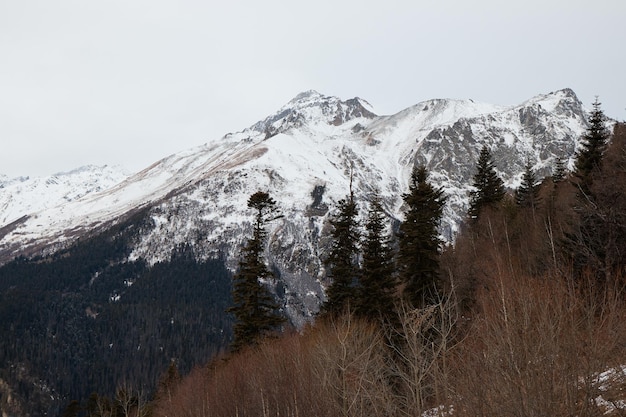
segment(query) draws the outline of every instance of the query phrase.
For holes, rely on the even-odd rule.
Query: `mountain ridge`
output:
[[[250,231],[250,219],[246,207],[247,197],[257,190],[268,191],[278,202],[285,217],[271,226],[267,251],[268,261],[281,277],[274,285],[274,292],[281,293],[283,307],[294,324],[300,325],[314,315],[323,299],[326,282],[323,260],[327,249],[328,218],[336,202],[347,194],[351,184],[364,210],[374,192],[379,191],[391,223],[402,221],[402,199],[413,164],[425,164],[430,171],[433,184],[443,187],[448,199],[441,231],[446,240],[452,241],[465,215],[475,160],[481,147],[486,144],[492,150],[497,168],[508,187],[515,188],[528,158],[541,176],[548,173],[556,158],[571,159],[586,124],[583,107],[572,90],[566,89],[536,96],[516,106],[498,106],[466,100],[438,99],[424,101],[392,115],[376,116],[367,102],[358,98],[343,100],[311,91],[301,93],[273,114],[246,129],[166,157],[108,189],[24,217],[0,231],[0,261],[5,262],[20,254],[36,254],[44,248],[48,253],[70,244],[76,238],[108,227],[140,209],[148,209],[148,224],[134,242],[129,260],[143,259],[151,265],[167,260],[178,246],[187,244],[199,259],[224,258],[231,269],[236,268],[238,251]]]
[[[233,271],[237,269],[240,249],[252,233],[253,214],[247,209],[247,199],[258,190],[267,191],[275,200],[284,217],[270,223],[264,255],[276,278],[265,282],[293,326],[300,329],[317,314],[329,283],[324,264],[329,248],[329,220],[336,211],[337,202],[353,190],[362,220],[366,215],[370,199],[379,193],[391,232],[403,219],[403,197],[414,165],[427,165],[433,185],[443,188],[448,199],[440,232],[451,243],[464,219],[477,156],[483,145],[490,148],[498,171],[509,188],[516,188],[528,159],[540,177],[549,173],[557,157],[571,162],[587,123],[582,105],[571,89],[536,96],[516,106],[499,106],[466,100],[438,99],[424,101],[392,115],[377,116],[363,99],[344,100],[310,91],[301,94],[269,116],[246,129],[209,140],[205,144],[170,155],[97,191],[98,181],[67,184],[57,176],[36,181],[60,192],[48,195],[50,207],[23,212],[11,222],[0,225],[0,278],[5,343],[0,351],[0,378],[10,381],[9,390],[0,392],[1,401],[13,392],[25,405],[35,403],[49,411],[79,395],[85,398],[94,388],[112,396],[121,375],[134,377],[136,385],[153,384],[172,358],[184,356],[186,370],[228,345],[233,318],[226,314]],[[6,192],[10,180],[1,178]],[[87,168],[74,174],[99,171]],[[189,340],[197,344],[189,350]],[[19,376],[14,370],[25,369]]]
[[[87,195],[106,190],[126,179],[130,174],[119,166],[101,166],[88,165],[42,177],[30,177],[0,178],[0,227],[12,222],[26,215],[41,211],[58,205],[79,199]]]

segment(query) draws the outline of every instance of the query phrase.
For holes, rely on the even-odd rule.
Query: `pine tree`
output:
[[[333,280],[327,290],[327,299],[322,308],[323,313],[334,315],[343,313],[347,308],[354,307],[355,298],[359,275],[359,269],[358,262],[360,233],[358,219],[358,209],[352,191],[349,197],[338,202],[338,213],[329,221],[332,227],[331,238],[332,236],[331,250],[326,261],[329,277]]]
[[[477,164],[477,171],[473,178],[473,187],[476,189],[470,192],[469,210],[468,213],[470,218],[474,219],[478,218],[480,212],[483,207],[491,206],[501,201],[505,195],[504,183],[497,174],[495,170],[495,166],[490,152],[486,145],[481,149]]]
[[[394,316],[394,296],[396,285],[394,274],[393,253],[389,236],[385,232],[385,217],[380,196],[376,194],[372,200],[365,228],[366,232],[362,243],[362,262],[360,294],[358,298],[357,311],[360,315],[372,319],[381,319],[386,322],[390,322]]]
[[[529,159],[527,159],[521,183],[515,193],[515,201],[518,206],[535,209],[539,203],[539,185],[536,179],[535,171],[533,171],[532,164]]]
[[[583,192],[588,193],[592,181],[591,177],[592,173],[600,170],[602,161],[603,154],[607,147],[609,133],[605,126],[606,117],[600,107],[601,103],[596,99],[589,120],[589,125],[586,132],[583,136],[581,144],[581,148],[577,153],[577,158],[575,164],[575,174],[578,179]]]
[[[400,225],[399,234],[399,251],[397,260],[401,283],[405,285],[404,296],[415,308],[436,301],[439,282],[439,253],[442,242],[439,236],[438,228],[442,217],[446,198],[443,194],[443,189],[433,187],[428,180],[428,173],[424,165],[413,169],[409,186],[409,192],[402,195],[408,207],[404,222]]]
[[[266,265],[263,256],[267,235],[265,227],[269,221],[279,218],[278,212],[275,201],[267,193],[259,191],[251,196],[248,201],[248,207],[256,211],[253,227],[253,235],[243,249],[238,271],[234,277],[233,292],[233,299],[234,305],[228,311],[234,314],[236,321],[234,327],[234,339],[232,345],[233,350],[238,350],[244,346],[256,344],[263,336],[278,328],[285,320],[279,313],[279,308],[272,295],[262,283],[275,277]]]

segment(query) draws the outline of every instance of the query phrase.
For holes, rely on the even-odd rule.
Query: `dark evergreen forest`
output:
[[[181,372],[187,372],[195,365],[204,363],[227,345],[232,337],[232,318],[224,312],[231,303],[231,275],[221,260],[197,262],[188,247],[180,247],[168,261],[149,267],[144,262],[125,262],[134,232],[145,219],[141,213],[124,223],[51,256],[28,260],[22,257],[0,268],[0,378],[18,389],[11,394],[29,407],[25,415],[58,415],[71,400],[86,400],[93,391],[102,396],[113,397],[117,389],[124,385],[148,394],[154,391],[155,385],[173,359]]]

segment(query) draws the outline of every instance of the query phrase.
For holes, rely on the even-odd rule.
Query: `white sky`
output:
[[[626,120],[626,0],[528,0],[511,2],[499,0],[340,0],[290,1],[110,0],[0,0],[0,174],[41,176],[90,164],[122,165],[135,172],[165,156],[245,128],[272,113],[300,92],[311,89],[346,99],[358,96],[369,101],[378,114],[391,114],[430,98],[467,98],[495,104],[517,104],[533,96],[570,86],[588,107],[597,94],[608,117]]]

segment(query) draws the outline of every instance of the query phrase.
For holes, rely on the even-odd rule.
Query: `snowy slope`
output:
[[[5,176],[0,176],[0,227],[18,219],[25,215],[53,207],[73,201],[92,193],[96,193],[105,190],[126,179],[129,175],[123,168],[106,166],[101,167],[95,166],[85,166],[74,170],[55,174],[50,176],[33,178],[25,177],[9,178]]]
[[[225,256],[231,266],[235,267],[240,246],[249,233],[251,215],[246,206],[247,198],[257,190],[267,190],[278,203],[285,217],[272,225],[267,253],[271,263],[281,274],[275,287],[294,322],[315,312],[324,296],[324,259],[328,218],[337,200],[348,195],[352,176],[354,190],[364,214],[366,202],[376,190],[381,194],[390,219],[402,220],[402,196],[414,163],[427,164],[434,183],[443,187],[449,197],[442,232],[447,239],[452,239],[466,210],[468,193],[476,159],[484,143],[491,149],[502,177],[509,186],[517,186],[526,158],[530,159],[541,173],[547,174],[556,157],[571,158],[586,124],[581,103],[570,89],[535,97],[517,106],[503,107],[463,100],[440,99],[423,102],[390,116],[376,116],[367,102],[357,98],[345,101],[310,91],[300,94],[272,115],[243,131],[212,140],[202,146],[167,157],[113,187],[32,214],[0,230],[0,261],[45,244],[67,242],[95,227],[103,227],[139,207],[149,208],[150,222],[135,242],[132,258],[142,258],[152,263],[168,258],[173,248],[183,243],[191,246],[198,257]]]

